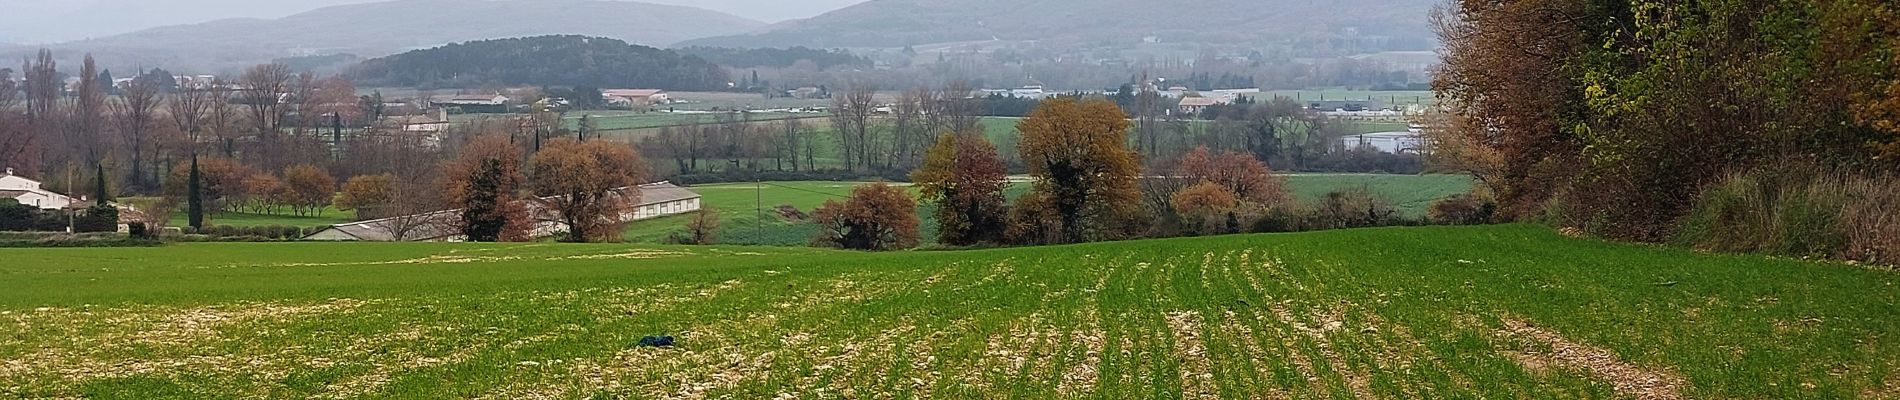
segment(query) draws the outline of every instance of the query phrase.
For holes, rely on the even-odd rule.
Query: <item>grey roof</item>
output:
[[[0,190],[0,198],[16,198],[23,195],[28,194],[33,192],[18,190]]]
[[[639,206],[652,205],[702,197],[700,194],[668,182],[660,182],[640,186],[641,194]]]
[[[390,228],[405,225],[415,225],[405,239],[413,241],[428,241],[449,238],[460,234],[454,226],[461,210],[453,209],[417,215],[389,218],[333,225],[310,236],[333,230],[363,241],[397,241]],[[639,186],[641,197],[637,207],[703,197],[697,193],[669,182],[660,182]],[[530,210],[531,213],[540,213],[535,210]]]

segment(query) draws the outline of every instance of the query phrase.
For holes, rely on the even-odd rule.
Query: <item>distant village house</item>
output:
[[[652,106],[670,103],[670,95],[663,90],[655,89],[611,89],[602,91],[603,98],[611,106],[639,110],[645,110]]]
[[[464,113],[505,113],[509,112],[510,97],[498,94],[474,94],[470,95],[456,95],[445,100],[435,102],[437,107],[451,107],[460,109]]]
[[[9,168],[0,177],[0,199],[11,199],[16,201],[20,204],[33,206],[46,210],[58,210],[76,207],[83,208],[87,206],[83,199],[75,198],[43,189],[41,183],[15,174],[13,169]]]

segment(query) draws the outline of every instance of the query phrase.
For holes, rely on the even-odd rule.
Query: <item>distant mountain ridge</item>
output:
[[[170,69],[226,70],[280,58],[343,53],[372,57],[466,41],[514,37],[565,34],[613,38],[639,44],[662,47],[688,39],[745,32],[766,26],[761,22],[697,8],[622,1],[572,0],[400,0],[396,1],[328,7],[279,19],[230,19],[198,24],[155,28],[117,36],[51,45],[64,58],[75,58],[82,53],[93,53],[106,66],[158,66]],[[17,46],[5,53],[24,51]]]
[[[890,47],[991,39],[1085,43],[1109,41],[1130,42],[1151,38],[1175,42],[1234,43],[1265,42],[1346,31],[1369,35],[1391,35],[1411,40],[1430,41],[1429,13],[1439,0],[1206,0],[1190,2],[1162,2],[1144,0],[873,0],[811,18],[780,23],[755,32],[687,41],[680,46],[757,47]]]

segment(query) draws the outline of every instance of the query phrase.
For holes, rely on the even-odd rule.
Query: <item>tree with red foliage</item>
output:
[[[813,243],[820,246],[856,250],[879,251],[897,250],[914,247],[920,242],[919,221],[915,214],[916,202],[903,190],[884,183],[858,186],[845,202],[829,201],[814,211],[814,218],[821,228]]]

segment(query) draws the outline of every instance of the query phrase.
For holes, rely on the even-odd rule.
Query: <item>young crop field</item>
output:
[[[1900,398],[1900,274],[1845,265],[1724,255],[1566,238],[1537,226],[1399,228],[1143,241],[1039,248],[870,254],[809,249],[526,244],[181,244],[163,248],[6,250],[0,287],[0,396],[115,398],[1298,398]],[[639,347],[646,335],[676,336],[672,347]]]

